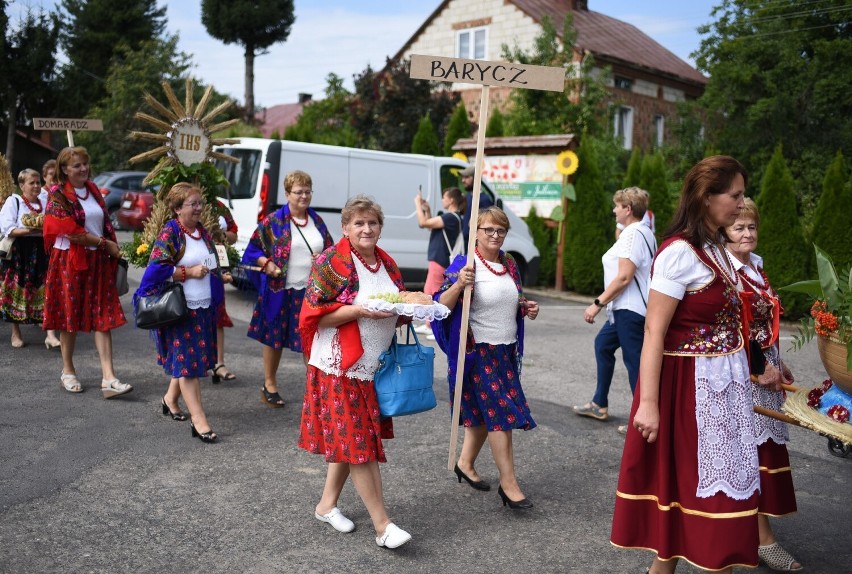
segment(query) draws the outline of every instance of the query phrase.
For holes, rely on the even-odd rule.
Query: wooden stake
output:
[[[476,153],[475,159],[473,164],[475,169],[474,177],[473,198],[471,207],[466,265],[471,263],[474,254],[481,187],[485,134],[487,123],[490,85],[482,85]],[[451,430],[448,463],[448,470],[453,470],[456,462],[458,427],[460,416],[460,406],[464,373],[465,355],[472,286],[468,285],[464,290],[461,323],[455,382],[455,387],[451,423]]]
[[[767,408],[755,405],[753,408],[754,412],[783,422],[797,426],[801,426],[801,424],[795,419],[783,413],[778,412]]]

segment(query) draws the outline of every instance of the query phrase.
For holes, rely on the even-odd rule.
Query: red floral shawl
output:
[[[85,233],[85,212],[71,184],[67,182],[62,186],[57,186],[52,188],[48,195],[43,232],[45,249],[49,252],[58,236]],[[93,196],[104,212],[103,236],[108,240],[115,241],[116,236],[107,211],[100,191],[91,180],[86,180],[85,187]],[[84,245],[72,243],[69,248],[69,252],[72,269],[79,271],[87,269]]]
[[[339,242],[319,255],[313,265],[300,312],[299,329],[304,354],[310,357],[313,340],[321,318],[347,304],[352,304],[358,292],[359,284],[357,272],[352,259],[350,241],[344,236]],[[344,372],[357,362],[363,353],[363,348],[357,321],[352,320],[339,326],[338,331],[342,357],[340,369]],[[400,290],[405,290],[401,274],[396,264],[390,256],[380,248],[375,247],[376,257],[381,260],[391,279]]]

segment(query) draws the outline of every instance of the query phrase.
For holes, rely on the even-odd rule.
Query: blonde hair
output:
[[[758,229],[760,225],[760,217],[758,208],[755,202],[750,198],[744,198],[744,205],[739,214],[738,219],[752,219]]]
[[[613,197],[613,202],[622,205],[629,206],[634,217],[640,220],[644,217],[648,207],[650,196],[646,190],[635,186],[626,188],[616,191]]]
[[[303,185],[312,188],[312,177],[307,173],[300,170],[296,170],[289,173],[285,176],[284,183],[285,191],[289,194],[294,185]]]
[[[203,199],[203,192],[201,188],[189,182],[177,182],[169,191],[166,198],[169,208],[174,212],[181,208],[187,198],[194,193],[198,193]]]
[[[28,177],[33,176],[39,177],[39,173],[33,169],[28,168],[19,172],[17,179],[19,187],[23,185]]]
[[[56,179],[60,185],[64,185],[67,181],[67,177],[61,168],[66,167],[72,160],[74,155],[79,155],[87,164],[91,160],[86,148],[80,146],[63,148],[59,153],[56,160],[57,165],[56,174]]]
[[[46,179],[48,170],[52,168],[54,171],[54,176],[56,176],[57,165],[57,161],[54,159],[50,159],[44,163],[41,173],[42,177]]]
[[[491,219],[495,224],[502,225],[508,232],[510,226],[508,217],[503,210],[495,206],[489,206],[478,212],[477,227],[481,226],[487,219]]]
[[[341,212],[341,219],[342,225],[347,225],[356,214],[363,213],[373,212],[376,216],[381,227],[385,221],[381,206],[372,198],[366,195],[361,194],[352,197],[346,203]]]

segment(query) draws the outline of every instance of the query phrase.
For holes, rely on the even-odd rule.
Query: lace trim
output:
[[[789,432],[787,424],[776,419],[755,413],[755,432],[756,444],[761,445],[770,439],[777,444],[785,444],[789,442]],[[771,390],[757,384],[752,384],[752,397],[755,404],[781,413],[784,400],[783,392]],[[777,347],[773,347],[764,350],[767,362],[780,370],[780,357]]]
[[[212,302],[212,298],[206,298],[199,300],[187,300],[187,307],[190,309],[209,308]]]
[[[417,320],[427,321],[442,320],[449,316],[450,309],[439,303],[428,305],[405,303],[392,303],[379,299],[371,299],[363,304],[368,309],[376,311],[388,311],[396,313],[398,315],[411,317]]]
[[[698,431],[698,483],[696,496],[706,498],[720,492],[736,500],[745,500],[760,488],[751,386],[745,353],[739,353],[720,357],[695,357],[696,395],[696,419]]]

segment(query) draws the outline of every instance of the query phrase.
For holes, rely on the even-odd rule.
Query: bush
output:
[[[640,150],[638,147],[634,147],[631,153],[626,172],[622,184],[622,188],[626,188],[634,186],[640,186],[641,179],[642,159],[642,155]]]
[[[440,148],[437,136],[429,116],[426,115],[421,118],[418,129],[413,139],[412,143],[411,152],[416,154],[433,155],[440,155]]]
[[[558,229],[547,225],[545,218],[538,216],[536,208],[533,204],[525,220],[534,242],[540,253],[540,263],[538,279],[538,284],[546,286],[554,284],[556,262]]]
[[[499,109],[495,109],[491,114],[486,130],[486,137],[503,137],[505,132],[503,115]]]
[[[848,182],[847,168],[842,153],[838,151],[833,162],[829,166],[824,176],[822,192],[818,202],[813,222],[813,242],[830,255],[838,269],[843,269],[852,264],[852,243],[848,238],[848,232],[850,220],[848,209],[852,202],[852,182]]]
[[[448,125],[444,143],[444,156],[451,156],[453,153],[452,148],[459,139],[470,137],[472,132],[466,109],[463,101],[460,101],[452,115]]]
[[[649,209],[654,212],[656,233],[659,240],[663,231],[667,228],[674,212],[674,206],[669,193],[668,184],[663,155],[659,152],[653,154],[645,155],[642,161],[641,173],[639,186],[650,194]]]

